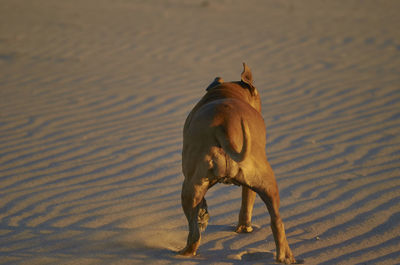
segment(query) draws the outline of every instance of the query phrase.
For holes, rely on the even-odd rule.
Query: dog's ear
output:
[[[249,87],[250,91],[254,96],[257,92],[253,84],[252,74],[250,69],[243,61],[243,66],[244,68],[242,73],[241,74],[241,81],[245,83]]]
[[[210,90],[210,89],[223,83],[225,81],[220,77],[216,77],[212,83],[206,88],[206,91]]]

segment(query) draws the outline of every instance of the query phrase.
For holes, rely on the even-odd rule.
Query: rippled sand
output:
[[[243,60],[252,68],[255,83],[261,94],[268,137],[267,154],[277,176],[281,197],[281,212],[286,225],[288,240],[296,257],[305,260],[307,264],[400,264],[400,64],[400,1],[251,1],[228,0],[203,1],[175,0],[88,0],[55,1],[2,0],[0,4],[0,264],[244,264],[274,264],[275,249],[265,205],[257,198],[254,213],[255,232],[241,236],[232,232],[238,217],[241,191],[237,187],[218,185],[206,194],[211,216],[209,227],[204,234],[198,257],[186,259],[175,256],[174,252],[186,245],[187,223],[180,205],[182,128],[186,116],[215,76],[221,76],[226,80],[239,80]]]

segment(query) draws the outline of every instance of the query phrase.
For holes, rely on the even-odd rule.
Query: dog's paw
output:
[[[198,223],[200,232],[204,232],[206,229],[208,225],[208,222],[200,223],[201,222]]]
[[[253,230],[252,226],[250,225],[251,226],[245,225],[238,225],[235,230],[236,233],[251,233]]]
[[[205,231],[206,227],[207,227],[210,216],[209,215],[207,209],[200,209],[199,212],[198,218],[198,222],[199,228],[201,232]]]
[[[303,262],[304,261],[300,260],[297,261],[294,257],[290,249],[288,249],[284,255],[282,255],[278,256],[276,260],[281,263],[288,264],[302,264]]]
[[[280,259],[278,260],[277,258],[277,262],[279,262],[285,264],[304,264],[304,260],[297,260],[293,258],[295,257],[285,257],[287,258]]]
[[[193,249],[189,247],[185,247],[185,248],[177,252],[177,254],[181,256],[188,257],[195,256],[196,254],[195,250],[194,252]]]

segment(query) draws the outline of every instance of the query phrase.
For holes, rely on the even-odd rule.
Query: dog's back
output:
[[[245,79],[242,73],[242,80],[237,82],[214,82],[207,88],[207,92],[190,113],[185,123],[184,130],[183,153],[183,172],[186,177],[194,176],[193,172],[198,171],[203,178],[207,178],[211,181],[235,183],[235,179],[240,171],[253,170],[258,165],[264,165],[266,136],[265,135],[265,124],[260,112],[261,108],[259,93],[250,81]],[[263,160],[257,164],[255,160]]]

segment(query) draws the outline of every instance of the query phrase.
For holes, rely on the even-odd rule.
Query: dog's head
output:
[[[206,89],[208,93],[213,94],[215,93],[222,94],[227,97],[234,97],[239,99],[244,100],[254,108],[260,112],[261,112],[261,103],[258,91],[254,85],[251,71],[249,67],[244,63],[243,64],[244,69],[241,75],[241,81],[233,82],[226,82],[220,77],[216,77],[212,83]]]

